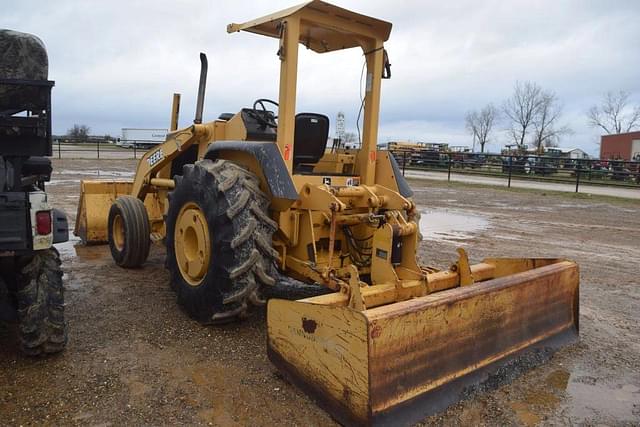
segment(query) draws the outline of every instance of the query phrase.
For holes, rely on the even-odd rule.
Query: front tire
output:
[[[28,264],[23,267],[17,275],[18,291],[17,296],[18,301],[19,341],[22,352],[31,356],[60,352],[65,348],[67,341],[67,328],[64,316],[64,295],[61,264],[58,252],[55,248],[35,252],[36,253]]]
[[[275,285],[274,261],[279,254],[272,247],[272,236],[278,226],[268,215],[269,198],[259,189],[259,180],[254,174],[229,161],[206,159],[183,167],[183,176],[175,176],[176,186],[169,196],[169,207],[166,220],[167,230],[167,268],[170,273],[172,286],[177,293],[178,301],[192,317],[203,323],[221,323],[245,317],[249,306],[263,304],[260,287]]]
[[[148,256],[150,247],[150,225],[147,211],[143,202],[136,197],[128,196],[122,196],[117,198],[110,208],[108,220],[108,238],[110,250],[113,258],[117,265],[126,268],[133,268],[141,266],[146,260]]]

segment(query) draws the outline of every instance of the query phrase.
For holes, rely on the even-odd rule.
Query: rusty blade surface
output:
[[[542,348],[545,353],[577,339],[578,323],[579,274],[577,264],[567,261],[560,261],[523,272],[360,312],[347,308],[300,301],[270,300],[268,310],[268,352],[270,360],[295,384],[312,397],[335,418],[346,425],[407,425],[446,408],[466,395],[467,387],[483,382],[487,376],[517,356]]]
[[[449,384],[535,346],[557,344],[553,337],[562,336],[564,340],[576,339],[578,332],[578,295],[579,277],[577,264],[566,261],[466,287],[457,288],[429,296],[373,309],[365,312],[368,320],[369,350],[370,404],[372,418],[376,417],[428,394],[434,394]],[[425,410],[429,408],[429,402],[422,401]]]
[[[344,307],[337,307],[294,301],[271,299],[267,306],[268,342],[268,355],[273,364],[293,383],[315,399],[328,412],[345,424],[364,424],[369,416],[369,377],[367,355],[367,322],[363,313]]]

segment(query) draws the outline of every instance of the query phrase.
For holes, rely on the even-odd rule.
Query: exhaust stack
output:
[[[196,111],[194,122],[194,124],[201,124],[202,122],[204,99],[205,95],[206,83],[208,68],[208,62],[206,54],[201,52],[200,55],[201,66],[197,100]]]

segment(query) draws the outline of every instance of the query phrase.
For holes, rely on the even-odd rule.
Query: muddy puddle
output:
[[[54,171],[52,178],[47,184],[49,186],[62,186],[79,184],[81,180],[87,177],[94,177],[98,179],[106,178],[107,179],[116,179],[131,180],[136,172],[132,171],[94,170],[81,170],[63,169]],[[68,178],[70,177],[77,176],[77,178]]]
[[[135,171],[128,171],[106,170],[81,170],[64,169],[60,170],[56,170],[54,175],[81,175],[85,176],[108,177],[132,177],[135,175]]]
[[[421,210],[420,230],[424,238],[428,240],[456,242],[473,238],[478,233],[490,228],[490,222],[486,217],[482,216],[447,210]]]
[[[565,391],[570,397],[569,414],[571,419],[577,422],[587,421],[596,419],[605,422],[613,420],[630,422],[637,421],[640,414],[640,388],[633,384],[625,382],[608,381],[590,376],[585,372],[575,372],[571,374]]]
[[[534,206],[530,205],[524,206],[514,203],[510,201],[495,201],[487,203],[488,206],[494,207],[497,209],[509,211],[520,211],[527,210],[525,211],[544,212],[553,212],[554,208],[546,206]]]
[[[69,185],[76,184],[80,183],[81,179],[77,178],[79,179],[51,179],[47,184],[47,186],[65,185]]]
[[[86,262],[107,259],[110,255],[108,245],[84,245],[78,237],[70,236],[70,240],[66,242],[57,244],[54,245],[59,252],[63,261],[72,259],[79,262]]]
[[[561,419],[565,420],[569,419],[573,423],[590,425],[594,423],[600,423],[605,425],[612,422],[618,423],[634,423],[637,419],[640,408],[640,388],[628,381],[618,381],[597,379],[581,371],[570,372],[564,369],[559,369],[548,375],[545,380],[545,387],[537,387],[526,392],[521,400],[517,400],[510,403],[511,408],[522,425],[531,426],[537,425],[547,418],[548,412],[555,412],[561,415]]]

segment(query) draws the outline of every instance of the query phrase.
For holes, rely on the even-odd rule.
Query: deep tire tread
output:
[[[227,210],[227,216],[233,220],[240,212],[246,208],[251,196],[250,192],[244,190],[237,199],[234,204],[230,206]]]
[[[235,249],[250,239],[258,226],[258,222],[252,217],[249,222],[243,228],[237,236],[232,240],[231,245],[231,249]]]
[[[191,316],[204,323],[222,323],[246,317],[250,306],[264,304],[261,287],[275,285],[275,261],[280,254],[271,246],[272,235],[279,225],[269,217],[268,211],[270,200],[260,189],[258,178],[246,169],[230,161],[205,159],[194,164],[184,165],[182,178],[176,181],[176,188],[170,194],[169,211],[167,217],[167,267],[170,271],[172,286],[177,292],[179,302]],[[189,286],[182,277],[175,258],[173,237],[178,211],[187,202],[196,202],[206,214],[212,240],[212,260],[207,274],[198,287]]]
[[[17,274],[18,292],[18,313],[19,325],[18,332],[20,347],[24,354],[34,356],[59,352],[65,348],[67,341],[67,327],[64,316],[64,292],[62,278],[63,274],[59,255],[55,247],[46,250],[38,251],[26,266]]]

